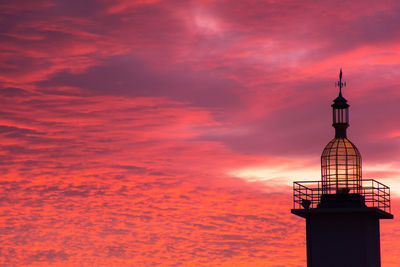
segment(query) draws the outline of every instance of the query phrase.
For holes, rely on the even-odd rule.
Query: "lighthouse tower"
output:
[[[306,219],[307,267],[380,267],[380,238],[379,223],[380,219],[394,219],[390,211],[390,188],[372,179],[362,179],[362,164],[361,155],[357,148],[347,137],[346,131],[349,126],[349,106],[342,94],[342,88],[347,85],[342,80],[342,70],[340,70],[339,80],[336,84],[339,88],[339,95],[332,103],[333,115],[333,126],[335,130],[335,136],[325,147],[321,156],[321,181],[296,181],[293,185],[293,205],[292,213]]]

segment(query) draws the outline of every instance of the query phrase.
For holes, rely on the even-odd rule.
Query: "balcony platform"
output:
[[[329,188],[324,187],[322,181],[298,181],[293,183],[293,206],[292,213],[301,217],[306,218],[310,215],[315,214],[341,214],[356,213],[363,216],[367,216],[371,215],[380,219],[394,219],[391,213],[390,198],[390,188],[381,183],[371,179],[363,179],[362,186],[341,188],[335,191]]]
[[[301,217],[306,218],[311,215],[315,215],[320,214],[322,215],[327,214],[345,214],[347,213],[369,215],[375,216],[380,219],[393,219],[393,215],[378,208],[374,207],[363,207],[355,208],[349,207],[351,208],[322,208],[300,209],[291,209],[291,213]]]

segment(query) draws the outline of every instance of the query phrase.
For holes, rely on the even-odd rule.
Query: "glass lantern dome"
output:
[[[321,160],[322,188],[325,194],[332,194],[344,192],[349,193],[362,193],[360,192],[362,185],[362,158],[357,148],[351,141],[346,138],[334,138],[327,144],[322,153]]]

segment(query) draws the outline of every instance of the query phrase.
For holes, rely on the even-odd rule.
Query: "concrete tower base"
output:
[[[307,267],[380,267],[380,240],[379,219],[392,219],[393,215],[376,208],[366,207],[362,202],[354,201],[355,196],[350,194],[351,201],[346,203],[340,195],[335,195],[341,199],[337,199],[333,194],[327,200],[322,196],[322,200],[318,208],[308,209],[293,209],[292,213],[305,218],[306,222],[307,258]]]

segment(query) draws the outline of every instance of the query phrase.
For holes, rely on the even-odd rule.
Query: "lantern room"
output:
[[[323,194],[348,193],[361,193],[362,183],[361,156],[357,148],[347,137],[346,131],[349,125],[349,106],[346,99],[342,95],[342,88],[347,84],[342,81],[342,71],[340,69],[339,80],[336,84],[339,88],[339,94],[332,105],[333,117],[333,121],[332,125],[335,129],[335,137],[327,144],[322,153],[321,158],[321,165],[322,187]]]
[[[351,141],[346,138],[334,138],[327,144],[322,153],[321,158],[321,166],[322,186],[323,194],[348,193],[361,193],[362,183],[361,155],[356,147]]]

